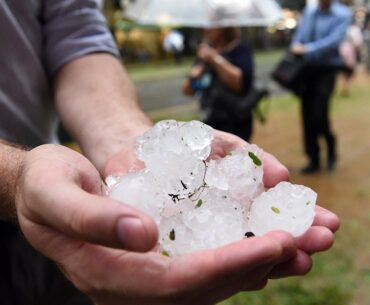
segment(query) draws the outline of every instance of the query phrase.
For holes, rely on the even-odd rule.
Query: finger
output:
[[[173,300],[172,304],[179,300],[192,298],[204,301],[211,294],[219,299],[229,296],[243,289],[257,289],[256,282],[262,283],[274,265],[283,260],[291,258],[295,252],[294,238],[287,234],[276,232],[266,236],[245,240],[214,250],[204,251],[172,259],[153,253],[141,254],[116,250],[85,244],[80,245],[59,234],[51,234],[43,245],[48,244],[47,254],[61,263],[68,276],[78,288],[94,297],[103,287],[109,288],[113,295],[121,296],[124,288],[125,295],[134,296],[138,302],[148,296],[157,297],[163,300]],[[194,304],[212,304],[209,302],[194,302]],[[139,291],[138,287],[143,287]],[[98,297],[94,300],[99,301]]]
[[[124,256],[126,252],[122,250],[117,250],[91,244],[71,238],[54,230],[49,227],[42,226],[26,219],[24,224],[28,229],[25,233],[32,246],[45,256],[56,262],[58,266],[68,279],[81,291],[94,298],[94,294],[99,293],[103,290],[118,294],[118,291],[114,290],[118,286],[123,289],[124,285],[119,286],[120,282],[114,282],[118,274],[124,277],[124,264],[120,264],[120,256]]]
[[[153,248],[157,240],[157,229],[155,224],[152,219],[132,207],[113,201],[106,197],[99,196],[85,192],[77,185],[71,183],[61,182],[53,183],[53,189],[45,191],[41,199],[38,192],[24,199],[37,202],[37,207],[33,204],[27,204],[31,210],[30,217],[34,222],[51,227],[74,238],[111,247],[122,248],[135,251],[147,251]]]
[[[310,254],[327,250],[332,247],[334,241],[334,237],[332,231],[325,227],[313,226],[303,235],[297,238],[297,244],[298,248],[307,253]]]
[[[274,156],[270,154],[265,152],[262,158],[263,158],[264,180],[264,185],[267,187],[272,187],[282,181],[288,181],[289,179],[289,173],[288,169],[277,160]]]
[[[226,156],[229,152],[234,150],[246,144],[246,142],[242,139],[235,135],[217,130],[213,130],[214,135],[214,139],[212,143],[212,149],[210,157],[212,159],[222,158]]]
[[[340,221],[338,217],[338,216],[326,209],[321,207],[322,206],[316,206],[316,215],[313,224],[315,226],[322,226],[326,227],[332,231],[334,233],[339,229],[340,225]]]
[[[269,278],[274,279],[286,277],[291,276],[295,276],[304,275],[308,273],[311,270],[312,266],[312,261],[309,255],[302,251],[298,250],[296,256],[292,259],[276,266],[270,273]]]
[[[244,289],[244,291],[256,291],[264,289],[267,285],[268,283],[268,279],[269,278],[265,277],[259,281],[254,281],[251,285]]]
[[[206,300],[201,304],[215,304],[222,300],[226,299],[231,296],[239,292],[244,291],[253,291],[263,289],[267,284],[268,280],[267,276],[271,271],[275,264],[270,263],[258,267],[252,270],[246,274],[237,278],[231,279],[233,280],[224,281],[219,285],[214,287],[212,290],[204,291],[198,289],[200,295],[206,296]],[[192,303],[197,304],[197,301]]]
[[[267,264],[277,264],[294,256],[296,251],[295,242],[291,235],[283,232],[272,232],[262,237],[258,237],[247,239],[231,244],[224,246],[212,251],[204,251],[196,253],[176,259],[172,267],[172,273],[168,275],[171,282],[179,282],[184,287],[188,287],[199,288],[205,286],[209,287],[210,282],[221,284],[244,276],[257,267]]]
[[[140,170],[145,167],[145,163],[140,160],[138,160],[133,151],[123,151],[110,158],[108,161],[105,166],[104,171],[104,177],[111,175],[117,176],[121,176],[128,173],[130,171],[136,171]]]
[[[136,251],[147,251],[154,247],[157,239],[157,229],[153,220],[146,215],[131,207],[114,201],[103,196],[101,187],[102,183],[98,172],[87,159],[66,149],[51,150],[52,154],[48,152],[49,146],[45,149],[32,155],[22,176],[20,197],[23,204],[17,204],[20,222],[24,217],[43,226],[47,226],[75,238],[112,247],[124,248]]]

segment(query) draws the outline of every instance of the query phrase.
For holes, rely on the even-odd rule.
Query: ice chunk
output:
[[[149,157],[146,160],[147,169],[155,176],[159,184],[163,189],[165,193],[177,195],[180,198],[185,198],[191,194],[200,186],[204,183],[204,177],[206,165],[205,165],[204,161],[198,159],[190,155],[178,155],[171,152],[167,152],[162,154],[161,161],[158,161],[157,156]]]
[[[212,128],[200,122],[194,121],[186,123],[171,120],[160,122],[138,139],[136,149],[137,157],[145,162],[145,169],[130,173],[122,178],[112,177],[107,178],[110,197],[135,207],[153,217],[159,227],[159,248],[163,253],[173,256],[210,248],[215,248],[242,239],[247,231],[251,231],[257,235],[261,235],[271,230],[283,229],[297,236],[301,234],[312,224],[316,194],[311,190],[302,186],[295,186],[284,182],[264,193],[263,177],[262,150],[255,145],[246,145],[233,151],[229,155],[217,160],[208,160],[213,139]]]
[[[253,201],[250,214],[250,230],[257,236],[262,235],[270,231],[277,230],[283,230],[289,232],[294,236],[298,236],[302,234],[312,225],[315,214],[315,207],[317,195],[313,190],[304,186],[296,185],[286,182],[281,182],[275,187],[263,193]]]
[[[162,219],[160,226],[160,242],[162,249],[171,255],[178,255],[206,249],[214,248],[242,239],[247,230],[247,212],[239,202],[233,200],[228,192],[220,191],[216,189],[207,189],[197,198],[183,200],[177,203],[180,208],[177,214],[171,217]]]
[[[130,173],[124,176],[117,182],[114,185],[111,189],[109,195],[113,199],[128,204],[146,213],[152,217],[158,225],[160,221],[161,214],[167,201],[170,200],[161,190],[156,180],[151,173],[145,170],[138,172]]]
[[[155,158],[157,162],[163,162],[163,154],[172,153],[181,156],[186,156],[190,155],[201,160],[205,160],[209,156],[211,149],[211,145],[213,138],[213,131],[211,127],[198,121],[192,121],[187,123],[183,122],[179,122],[172,120],[168,120],[159,122],[151,129],[138,139],[136,150],[138,158],[147,163],[148,157]],[[146,166],[150,169],[150,164]]]
[[[144,162],[146,167],[157,179],[167,194],[172,194],[176,195],[180,198],[185,198],[194,192],[198,187],[204,183],[205,167],[204,160],[209,156],[211,149],[211,144],[213,137],[212,128],[198,121],[192,121],[187,123],[170,120],[160,122],[138,139],[136,149],[138,157]]]
[[[254,198],[261,194],[264,190],[263,179],[263,173],[262,160],[263,151],[255,145],[246,144],[245,146],[234,151],[224,158],[223,159],[213,160],[209,163],[205,180],[208,186],[212,186],[222,190],[229,190],[233,198],[242,202],[248,207]]]

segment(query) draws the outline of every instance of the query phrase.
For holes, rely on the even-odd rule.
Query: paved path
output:
[[[192,97],[187,97],[182,94],[181,87],[182,82],[186,76],[187,71],[185,72],[182,68],[179,73],[170,75],[169,77],[159,77],[135,82],[137,88],[142,102],[143,109],[148,112],[160,109],[196,102],[196,99]],[[271,81],[269,76],[273,67],[275,66],[275,61],[270,60],[266,62],[259,62],[256,67],[256,71],[257,79],[262,81],[268,85],[274,93],[281,93],[282,91],[276,84]],[[280,57],[276,57],[277,60]]]

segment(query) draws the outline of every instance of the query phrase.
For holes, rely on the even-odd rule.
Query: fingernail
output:
[[[138,251],[147,251],[148,239],[147,233],[144,227],[143,223],[139,218],[133,217],[124,217],[119,219],[117,223],[117,235],[119,240],[123,246],[124,249]]]

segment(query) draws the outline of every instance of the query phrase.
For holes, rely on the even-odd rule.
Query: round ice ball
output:
[[[296,185],[286,182],[281,182],[276,186],[263,193],[253,201],[250,212],[250,229],[256,236],[260,236],[270,231],[279,230],[287,231],[296,237],[301,235],[312,225],[315,214],[315,207],[317,195],[314,191],[307,187],[300,185]]]
[[[149,172],[142,170],[142,171],[130,173],[120,178],[111,188],[109,194],[110,198],[125,203],[134,207],[151,216],[158,225],[161,217],[161,213],[165,205],[169,198],[161,192],[156,180]]]

